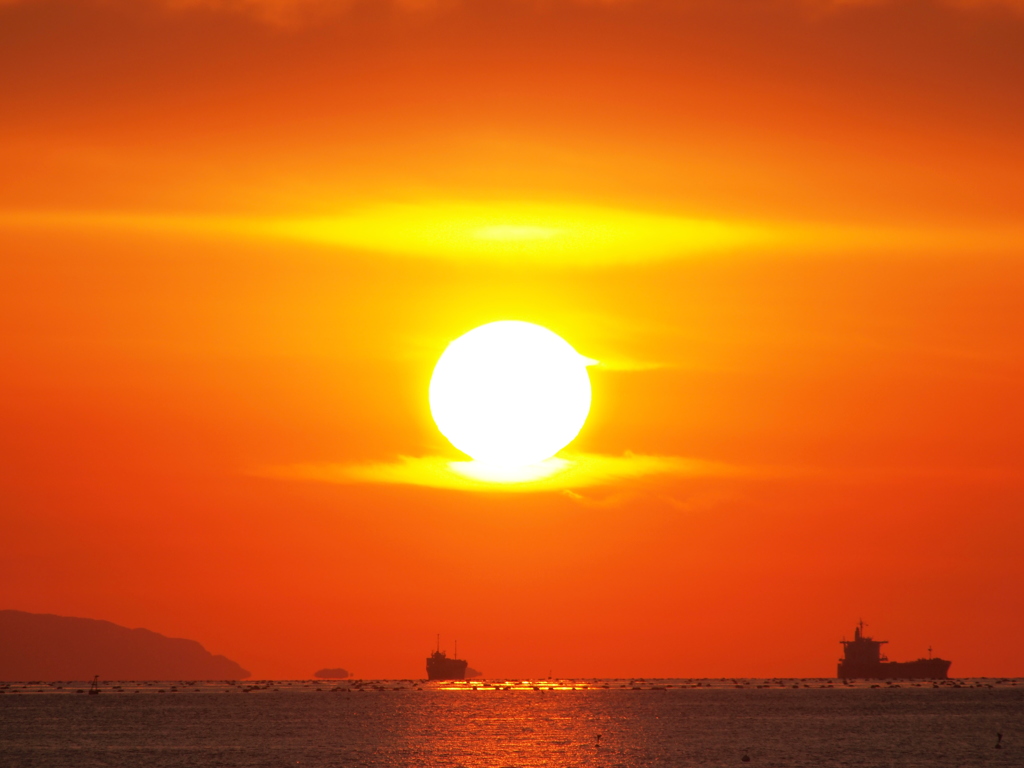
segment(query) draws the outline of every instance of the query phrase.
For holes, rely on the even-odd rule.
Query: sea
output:
[[[100,681],[94,696],[85,682],[0,684],[0,766],[12,768],[118,766],[154,768],[261,766],[315,768],[331,766],[435,766],[476,768],[589,766],[635,768],[651,766],[904,767],[1024,766],[1024,679],[876,682],[817,679],[619,680],[547,680],[495,680],[443,683],[408,680],[166,682]]]

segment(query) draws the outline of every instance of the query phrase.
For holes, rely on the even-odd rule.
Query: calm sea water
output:
[[[6,684],[0,699],[0,765],[7,767],[172,766],[455,766],[499,768],[506,766],[845,766],[869,767],[1024,766],[1024,681],[959,681],[933,688],[932,683],[846,687],[833,681],[648,681],[574,681],[444,686],[407,681],[325,683],[305,681],[228,684],[185,683],[103,684],[101,695],[78,694],[85,685]],[[995,749],[997,731],[1003,733],[1002,749]]]

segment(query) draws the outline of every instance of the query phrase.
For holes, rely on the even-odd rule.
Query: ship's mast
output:
[[[437,650],[436,652],[440,653],[439,640],[439,632],[437,635]]]

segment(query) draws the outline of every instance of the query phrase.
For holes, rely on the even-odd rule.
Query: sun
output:
[[[553,456],[576,437],[588,417],[591,401],[591,387],[587,367],[596,362],[584,357],[556,333],[535,324],[518,321],[499,321],[477,327],[450,343],[435,365],[429,388],[430,410],[440,432],[458,449],[477,461],[498,467],[517,467],[535,464]]]

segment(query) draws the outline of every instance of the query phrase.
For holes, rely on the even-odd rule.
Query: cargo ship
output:
[[[426,660],[427,680],[464,680],[469,661],[457,659],[457,641],[453,658],[448,658],[445,651],[440,650],[439,635],[437,648]]]
[[[853,641],[841,640],[844,650],[844,657],[838,661],[837,677],[847,679],[947,679],[951,661],[931,657],[929,647],[929,657],[907,662],[890,662],[881,652],[881,645],[889,641],[875,640],[864,635],[864,623],[862,620],[855,629]]]

